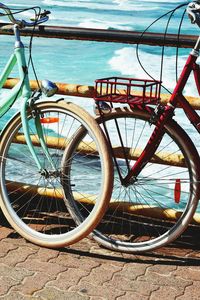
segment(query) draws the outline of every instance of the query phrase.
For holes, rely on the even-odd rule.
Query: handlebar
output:
[[[200,0],[195,0],[197,1],[192,1],[192,2],[188,4],[187,8],[187,12],[192,24],[196,23],[200,28]]]
[[[33,27],[40,24],[45,22],[49,19],[48,14],[50,14],[50,11],[45,11],[41,13],[38,17],[38,19],[32,22],[28,22],[24,20],[16,19],[11,11],[9,7],[8,7],[2,3],[0,3],[0,9],[3,9],[6,13],[6,14],[10,20],[13,24],[17,24],[18,26],[22,28],[27,27]]]

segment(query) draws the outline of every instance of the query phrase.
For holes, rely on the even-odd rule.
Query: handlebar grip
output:
[[[195,0],[197,1],[192,1],[192,2],[188,4],[187,8],[187,12],[192,24],[196,23],[199,27],[200,25],[200,0],[199,1]]]

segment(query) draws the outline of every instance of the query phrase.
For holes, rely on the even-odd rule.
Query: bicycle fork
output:
[[[22,104],[21,110],[21,114],[22,124],[24,132],[26,142],[33,158],[38,168],[40,173],[46,177],[50,175],[49,173],[41,163],[39,159],[33,146],[33,141],[32,143],[31,136],[28,122],[27,111],[27,105],[29,98],[25,97]],[[39,117],[38,111],[33,112],[33,116],[35,120],[35,124],[36,132],[44,154],[49,162],[52,168],[52,169],[51,173],[55,175],[56,169],[56,168],[50,155],[45,141],[43,131],[40,120],[40,115]]]

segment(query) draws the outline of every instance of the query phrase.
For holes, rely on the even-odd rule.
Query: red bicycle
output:
[[[199,55],[200,43],[200,37],[188,58],[173,92],[167,105],[158,104],[155,110],[151,104],[159,103],[161,82],[153,80],[143,80],[123,78],[105,78],[96,81],[96,92],[95,99],[100,115],[98,119],[108,139],[115,167],[114,186],[110,207],[100,224],[92,235],[100,243],[109,248],[122,251],[135,252],[145,252],[163,246],[173,241],[186,229],[192,218],[194,222],[200,220],[200,215],[196,212],[200,194],[200,163],[199,154],[189,136],[173,118],[175,109],[179,106],[183,109],[187,117],[200,134],[200,118],[184,96],[183,91],[191,72],[193,72],[197,89],[200,95],[200,68],[196,61]],[[187,12],[192,22],[200,26],[200,1],[190,2],[187,8]],[[122,107],[114,108],[114,103],[127,103],[129,107]]]
[[[114,178],[114,187],[109,209],[92,235],[101,244],[112,249],[129,252],[145,252],[163,246],[176,239],[186,229],[192,218],[194,222],[200,220],[200,215],[196,211],[200,195],[200,158],[195,146],[189,136],[173,118],[174,112],[178,105],[182,107],[188,118],[200,134],[200,117],[191,106],[183,94],[183,90],[191,73],[193,71],[197,89],[200,95],[200,68],[196,61],[198,57],[200,42],[200,37],[189,56],[174,90],[168,104],[164,106],[159,104],[161,85],[161,81],[111,77],[97,80],[95,100],[97,105],[97,109],[100,115],[97,119],[105,133],[109,142],[109,150],[112,154],[115,169]],[[200,3],[192,2],[187,6],[187,11],[193,23],[200,25]],[[66,158],[72,162],[78,158],[80,153],[76,146],[84,133],[79,133],[74,139]],[[154,110],[152,104],[159,103]],[[76,187],[73,187],[72,192],[76,192]],[[95,172],[100,172],[97,167]],[[123,103],[128,104],[124,108]],[[114,107],[116,102],[118,107]],[[72,168],[70,172],[74,173]]]

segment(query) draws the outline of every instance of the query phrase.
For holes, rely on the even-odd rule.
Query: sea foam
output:
[[[143,70],[140,65],[137,59],[136,54],[136,50],[135,46],[131,47],[124,47],[120,49],[116,50],[112,58],[108,62],[112,70],[120,72],[124,76],[130,76],[136,78],[140,78],[144,79],[151,78],[147,75],[149,74],[152,77],[157,80],[160,80],[160,68],[161,56],[157,54],[154,54],[140,50],[139,53],[139,57],[141,61],[143,66],[148,73],[148,74]],[[164,57],[163,72],[162,81],[164,86],[171,90],[175,87],[176,81],[176,72],[175,67],[176,55],[167,55]],[[188,95],[193,96],[197,95],[193,78],[194,77],[190,78],[184,91]],[[185,63],[187,56],[183,55],[178,58],[178,73],[180,73]]]

